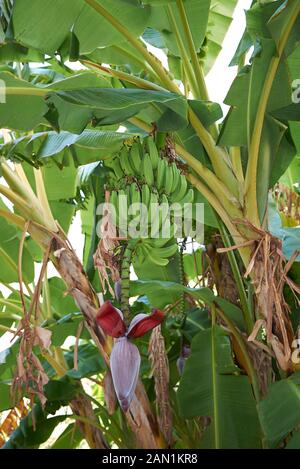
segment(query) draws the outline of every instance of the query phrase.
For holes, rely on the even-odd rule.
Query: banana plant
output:
[[[78,355],[78,344],[91,346],[101,359],[102,367],[85,372],[97,383],[95,396],[76,404],[76,398],[83,393],[81,385],[67,380],[77,378],[65,363],[68,351],[49,362],[57,376],[34,396],[26,386],[19,389],[23,397],[30,397],[32,410],[24,419],[29,437],[24,439],[15,430],[6,447],[41,445],[41,438],[34,438],[34,421],[44,429],[45,441],[60,420],[42,418],[55,400],[55,381],[73,386],[68,402],[89,447],[196,448],[242,448],[297,447],[299,419],[295,412],[299,367],[299,237],[296,215],[293,226],[283,227],[276,206],[278,182],[289,181],[295,191],[300,147],[300,118],[298,96],[300,41],[300,5],[298,0],[254,1],[245,13],[246,27],[241,38],[232,38],[232,62],[237,71],[224,102],[230,108],[224,117],[220,103],[211,102],[207,87],[207,76],[219,56],[238,0],[45,0],[42,4],[37,0],[2,1],[1,6],[0,80],[1,172],[6,184],[0,184],[1,206],[0,256],[4,267],[0,279],[11,295],[0,297],[0,331],[11,331],[13,321],[21,321],[17,329],[20,350],[27,331],[35,327],[40,308],[41,327],[50,330],[54,312],[64,298],[61,289],[65,288],[70,300],[91,336],[80,339],[72,324],[70,335],[75,338],[74,355]],[[160,238],[155,235],[167,223],[163,211],[151,213],[144,224],[154,230],[137,238],[122,229],[134,216],[127,202],[157,209],[175,204],[168,235]],[[204,238],[199,245],[189,231],[178,236],[178,212],[184,204],[191,204],[194,223],[196,203],[204,203]],[[98,205],[107,202],[113,206],[115,218],[107,224],[114,232],[107,241],[99,240]],[[76,213],[81,216],[84,245],[82,260],[77,256],[67,236]],[[50,296],[46,270],[51,261],[66,285]],[[76,446],[81,440],[74,423],[51,446],[63,447],[72,429]],[[41,276],[36,284],[29,256],[41,265]],[[72,316],[59,325],[63,331],[76,318]],[[54,358],[42,349],[44,360]],[[6,392],[5,371],[1,389]],[[7,398],[4,408],[13,406]],[[285,404],[279,407],[283,393]]]

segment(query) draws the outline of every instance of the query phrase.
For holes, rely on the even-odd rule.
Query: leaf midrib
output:
[[[219,426],[218,406],[217,385],[217,379],[216,358],[216,354],[215,331],[215,326],[213,326],[211,335],[212,341],[211,357],[212,359],[212,373],[213,407],[213,417],[214,433],[214,437],[215,449],[220,449]]]

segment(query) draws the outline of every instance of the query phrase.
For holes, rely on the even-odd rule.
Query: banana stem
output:
[[[144,58],[149,64],[160,80],[169,90],[176,93],[180,93],[179,89],[169,76],[168,72],[164,68],[159,60],[148,51],[141,41],[131,34],[131,32],[112,15],[100,4],[95,0],[83,0],[88,4],[109,22],[115,29],[121,33]]]
[[[29,87],[19,87],[7,86],[5,90],[5,94],[8,95],[19,96],[17,95],[26,96],[35,96],[44,97],[52,91],[50,88],[44,89],[45,88]]]
[[[19,306],[15,304],[11,301],[3,298],[0,298],[0,305],[6,306],[9,309],[11,309],[15,311],[16,312],[20,313],[21,317],[23,314],[23,309]],[[5,311],[4,315],[8,315],[10,314],[6,311]]]
[[[181,56],[183,63],[185,73],[188,80],[189,85],[193,95],[196,98],[201,98],[194,71],[191,65],[189,57],[183,43],[180,32],[177,26],[176,20],[173,13],[172,7],[170,5],[166,5],[166,11],[172,28],[175,34],[177,44],[180,51]]]
[[[1,162],[0,168],[1,167],[3,176],[10,188],[0,185],[0,193],[5,196],[13,203],[18,207],[20,211],[24,218],[33,219],[39,223],[44,225],[47,221],[44,216],[42,208],[37,198],[33,192],[31,188],[29,188],[27,183],[19,177],[17,173],[10,168],[5,162]]]
[[[242,165],[241,156],[241,151],[240,147],[231,147],[230,151],[232,166],[234,173],[236,177],[240,183],[244,183],[244,177]]]
[[[227,212],[216,197],[205,184],[192,174],[188,174],[187,178],[196,189],[205,197],[208,202],[214,209],[218,214],[222,220],[225,224],[228,230],[233,238],[235,243],[238,245],[245,242],[245,237],[238,231],[236,227],[232,222],[232,217]],[[242,259],[245,266],[247,266],[250,260],[251,250],[247,247],[240,247],[239,250]]]
[[[170,77],[168,72],[157,58],[148,51],[141,41],[131,34],[131,32],[123,25],[101,5],[95,0],[83,0],[108,21],[111,25],[125,37],[129,42],[144,58],[150,65],[160,81],[166,89],[177,94],[182,94],[178,86]],[[235,192],[236,186],[236,181],[230,169],[223,159],[227,159],[226,153],[222,149],[217,147],[211,134],[207,131],[191,108],[189,110],[189,117],[191,123],[203,144],[213,164],[216,174],[221,175],[229,189]]]
[[[146,72],[147,70],[147,74],[152,80],[157,79],[157,77],[155,73],[146,60],[135,54],[127,49],[125,49],[120,45],[116,45],[112,46],[118,51],[118,53],[128,58],[129,62],[127,63],[135,64],[139,65],[140,68],[145,70]]]
[[[185,275],[184,266],[183,253],[184,249],[184,245],[186,241],[186,237],[180,249],[179,256],[179,268],[180,284],[183,285],[184,285]],[[181,296],[180,303],[179,302],[180,314],[181,318],[184,317],[185,309],[185,293],[183,289]]]
[[[47,276],[47,270],[46,268],[43,284],[43,305],[46,312],[46,317],[47,319],[51,319],[52,315],[51,304],[51,297],[50,293],[49,284]]]
[[[192,185],[205,197],[208,202],[215,210],[221,218],[225,223],[230,232],[234,232],[237,236],[239,234],[230,219],[228,214],[215,195],[199,178],[192,174],[187,174],[187,178]]]
[[[261,140],[266,111],[275,76],[277,72],[285,47],[292,29],[297,19],[300,12],[300,3],[296,1],[294,6],[291,10],[290,16],[286,27],[283,31],[277,47],[277,54],[271,59],[267,73],[266,73],[262,91],[257,111],[252,134],[248,136],[250,141],[248,150],[249,154],[248,162],[245,181],[245,193],[246,215],[247,219],[257,226],[260,226],[260,222],[258,210],[257,197],[257,171],[260,147]],[[247,106],[250,107],[250,101]]]
[[[211,134],[208,132],[195,113],[190,107],[189,110],[189,119],[198,136],[206,151],[210,159],[215,173],[225,184],[235,197],[238,197],[238,190],[237,181],[232,171],[231,166],[231,162],[228,155],[225,150],[217,146]]]
[[[252,332],[254,324],[248,304],[248,301],[243,281],[237,261],[234,251],[228,251],[227,253],[230,264],[234,277],[238,289],[242,310],[245,324],[248,335]],[[229,247],[233,244],[230,241],[228,234],[224,225],[222,221],[218,219],[219,225],[219,230],[225,247]]]
[[[179,12],[182,24],[185,34],[189,48],[189,50],[196,78],[199,97],[204,100],[209,100],[206,86],[201,66],[199,62],[193,37],[190,29],[189,24],[184,5],[182,0],[176,0],[177,7]]]
[[[135,75],[131,75],[122,71],[105,67],[89,60],[80,60],[83,64],[97,70],[99,74],[107,76],[112,76],[117,78],[120,80],[133,84],[139,88],[149,90],[161,91],[165,92],[166,89],[154,83],[136,76]]]
[[[57,231],[57,226],[54,220],[50,207],[48,200],[41,170],[39,168],[39,170],[34,168],[34,174],[36,186],[37,196],[39,202],[44,213],[45,220],[44,221],[44,225],[51,231]]]
[[[8,221],[9,222],[15,225],[19,228],[23,230],[24,230],[25,224],[25,219],[13,213],[8,210],[0,209],[0,217],[2,217]]]
[[[0,330],[4,331],[5,332],[9,332],[13,334],[15,334],[16,330],[0,324]]]
[[[259,385],[257,375],[255,370],[251,359],[247,350],[244,339],[241,335],[232,321],[222,312],[216,304],[215,308],[216,312],[226,324],[228,328],[236,340],[243,354],[245,362],[247,363],[247,367],[249,371],[249,377],[251,381],[254,397],[258,403],[261,399]]]
[[[200,99],[204,100],[209,101],[209,97],[204,75],[202,67],[199,61],[196,48],[190,27],[186,12],[185,7],[182,0],[176,0],[177,7],[179,12],[182,24],[185,34],[189,48],[189,50],[197,84],[198,92]],[[213,137],[217,140],[218,134],[218,129],[216,124],[210,125],[210,131]]]
[[[130,287],[130,269],[134,246],[130,240],[126,247],[122,258],[121,273],[121,306],[124,317],[124,321],[128,327],[130,320],[130,310],[129,305],[130,291],[129,293]]]
[[[62,364],[57,361],[57,358],[52,356],[49,352],[45,351],[43,351],[42,354],[47,361],[52,367],[55,371],[58,377],[62,377],[65,376],[65,375],[68,370],[66,367],[62,366]]]

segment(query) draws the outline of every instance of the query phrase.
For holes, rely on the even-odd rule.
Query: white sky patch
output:
[[[252,0],[240,0],[235,10],[232,22],[223,43],[223,47],[213,67],[207,75],[206,80],[209,95],[211,100],[220,104],[225,114],[227,111],[229,107],[222,103],[237,73],[237,67],[229,67],[229,63],[230,63],[245,29],[246,23],[245,11],[251,6]]]

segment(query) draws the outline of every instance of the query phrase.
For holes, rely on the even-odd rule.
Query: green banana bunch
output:
[[[147,210],[147,214],[144,214],[144,207],[140,220],[141,226],[151,227],[151,237],[155,239],[155,243],[149,255],[156,259],[156,263],[161,262],[165,265],[165,252],[155,251],[164,247],[168,244],[168,239],[160,237],[167,234],[162,231],[162,227],[173,229],[169,239],[176,233],[177,218],[183,214],[182,209],[185,203],[192,203],[194,198],[193,189],[189,188],[186,177],[182,174],[175,161],[171,162],[166,158],[160,156],[155,141],[150,135],[142,140],[138,138],[124,143],[123,147],[115,158],[106,160],[105,165],[112,169],[109,178],[109,188],[111,188],[111,201],[115,208],[118,219],[116,223],[119,228],[136,216],[131,214],[128,218],[128,211],[131,204],[142,203]],[[177,203],[178,207],[170,209],[173,203]],[[121,200],[126,194],[127,200]],[[162,212],[162,203],[166,209]],[[156,258],[160,255],[161,261]],[[148,250],[150,246],[146,245]]]
[[[175,162],[169,163],[167,159],[160,157],[155,141],[151,136],[147,136],[142,143],[139,139],[135,140],[130,146],[124,145],[120,151],[118,156],[110,160],[107,160],[106,165],[114,171],[115,178],[111,178],[111,187],[125,188],[128,181],[127,177],[132,176],[134,180],[142,181],[149,187],[150,191],[157,190],[159,194],[166,194],[170,202],[181,202],[186,196],[188,189],[187,181],[184,175],[182,175]]]

